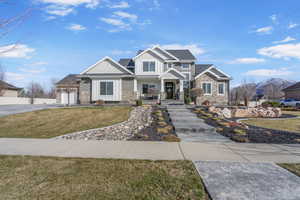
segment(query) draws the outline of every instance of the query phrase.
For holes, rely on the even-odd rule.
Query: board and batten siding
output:
[[[107,101],[121,101],[122,99],[122,92],[121,87],[122,89],[122,83],[121,79],[103,79],[99,80],[92,80],[92,101],[102,100]],[[113,95],[100,95],[100,82],[111,82],[109,81],[113,82]]]
[[[148,52],[145,53],[137,58],[135,61],[135,74],[138,75],[158,75],[162,74],[164,69],[164,65],[163,61],[156,56],[155,56]],[[155,72],[144,72],[143,69],[143,62],[146,62],[144,61],[149,62],[155,62]]]

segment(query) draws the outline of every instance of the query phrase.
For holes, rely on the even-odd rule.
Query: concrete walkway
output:
[[[181,140],[181,141],[188,142],[212,142],[227,143],[231,143],[232,141],[228,138],[221,135],[216,132],[215,128],[205,123],[204,120],[197,117],[196,114],[192,113],[191,110],[187,109],[185,105],[169,105],[168,104],[167,109],[169,113],[177,135]]]
[[[281,145],[259,144],[248,144],[230,143],[226,144],[216,143],[204,143],[198,142],[196,143],[190,142],[170,143],[166,142],[145,142],[123,141],[89,141],[79,140],[75,141],[69,140],[41,139],[14,139],[0,138],[0,155],[21,155],[44,156],[71,157],[94,158],[132,159],[166,160],[181,160],[185,159],[195,161],[226,161],[249,162],[265,162],[288,163],[300,163],[300,145]]]
[[[61,107],[61,105],[57,105],[53,104],[54,105],[48,104],[50,105],[44,104],[36,105],[32,105],[28,104],[30,105],[0,105],[0,117],[14,114],[22,113],[34,111],[46,109],[53,108]]]

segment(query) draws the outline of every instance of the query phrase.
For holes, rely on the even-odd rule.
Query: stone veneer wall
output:
[[[136,99],[136,95],[134,91],[134,79],[132,78],[123,78],[122,81],[122,101],[125,101],[132,102]]]
[[[196,79],[195,83],[195,87],[200,88],[202,88],[202,83],[205,82],[211,82],[212,84],[212,94],[210,95],[205,95],[201,97],[201,103],[207,100],[212,104],[215,105],[227,105],[229,102],[229,81],[219,81],[211,75],[207,73],[203,74],[203,75]],[[221,83],[225,83],[225,94],[223,95],[219,95],[218,92],[218,84]]]
[[[80,104],[90,104],[91,102],[91,80],[89,79],[83,79],[80,81],[79,94],[79,98]]]

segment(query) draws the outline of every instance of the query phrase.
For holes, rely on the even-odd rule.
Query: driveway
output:
[[[20,113],[29,112],[39,110],[51,108],[55,108],[60,106],[58,105],[0,105],[0,117],[4,116],[9,115]]]

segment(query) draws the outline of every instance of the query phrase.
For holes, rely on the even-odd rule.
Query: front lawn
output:
[[[188,161],[154,161],[120,160],[90,159],[41,157],[16,156],[0,156],[0,189],[1,199],[9,200],[16,199],[41,199],[45,200],[49,199],[82,200],[98,199],[113,200],[124,200],[157,199],[161,200],[178,199],[203,200],[206,198],[203,186],[199,177],[193,166],[192,162]]]
[[[290,171],[299,176],[300,176],[300,164],[278,164],[282,167],[285,168]]]
[[[49,138],[66,134],[74,132],[79,131],[96,128],[100,128],[121,122],[127,120],[129,117],[131,109],[130,107],[122,106],[113,106],[111,107],[96,107],[74,108],[66,108],[50,109],[18,114],[13,115],[4,117],[0,117],[0,137],[27,138]]]
[[[250,125],[267,128],[272,129],[280,130],[284,131],[288,131],[293,132],[300,133],[300,119],[288,119],[276,120],[272,120],[257,118],[259,119],[252,119],[244,121],[243,122]],[[300,112],[290,111],[285,111],[282,113],[286,114],[300,116]]]

